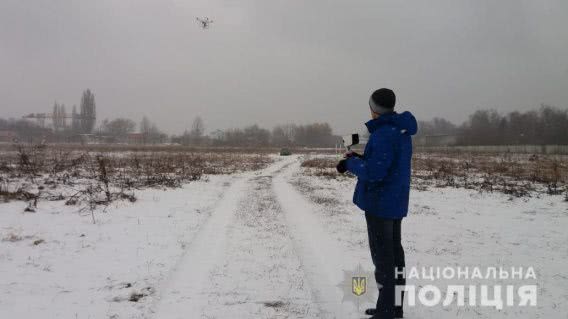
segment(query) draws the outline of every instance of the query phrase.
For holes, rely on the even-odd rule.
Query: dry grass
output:
[[[417,153],[413,158],[413,186],[417,189],[426,189],[431,186],[438,187],[459,187],[490,192],[497,191],[517,197],[530,196],[531,193],[544,193],[554,195],[563,194],[568,201],[568,158],[564,156],[541,155],[508,154],[498,155],[443,153]],[[329,157],[318,157],[305,160],[302,164],[305,174],[334,178],[339,176],[335,169],[337,158]]]
[[[23,240],[23,238],[21,235],[14,233],[9,233],[9,234],[5,236],[2,240],[2,241],[13,242],[17,242]]]
[[[334,177],[338,176],[338,174],[335,167],[336,167],[338,161],[336,158],[324,157],[315,157],[317,158],[306,159],[301,163],[301,167],[305,168],[311,175],[319,176]]]
[[[261,169],[272,161],[267,154],[253,154],[242,152],[180,152],[168,151],[96,152],[79,149],[60,148],[43,145],[28,145],[18,144],[13,147],[12,151],[4,154],[0,160],[0,199],[5,201],[14,200],[24,200],[29,202],[27,210],[33,212],[39,200],[65,200],[67,205],[81,205],[86,209],[92,210],[99,205],[106,205],[115,200],[126,200],[135,201],[133,190],[151,187],[168,188],[179,187],[183,184],[201,179],[204,175],[225,174]]]
[[[499,191],[521,197],[532,191],[543,192],[553,195],[558,195],[565,191],[568,184],[568,163],[564,156],[511,154],[495,155],[469,154],[446,154],[418,153],[413,159],[413,177],[423,181],[432,180],[438,186],[453,186],[477,189],[485,191]]]

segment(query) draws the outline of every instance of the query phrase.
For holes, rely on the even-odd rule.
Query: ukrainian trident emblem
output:
[[[352,277],[352,293],[355,295],[359,297],[367,292],[367,277]]]
[[[343,292],[343,298],[342,302],[349,301],[354,303],[359,308],[361,304],[374,304],[376,301],[378,293],[378,289],[373,272],[365,269],[359,264],[355,269],[350,271],[344,270],[343,278],[337,287],[340,287]]]

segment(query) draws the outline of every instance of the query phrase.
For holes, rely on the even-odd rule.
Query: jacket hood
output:
[[[381,126],[386,124],[390,124],[395,126],[401,130],[401,134],[414,135],[417,133],[417,122],[414,116],[408,111],[399,114],[395,112],[383,114],[376,119],[371,120],[366,123],[365,124],[371,134]]]

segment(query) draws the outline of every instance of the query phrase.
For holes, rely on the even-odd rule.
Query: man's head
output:
[[[393,91],[384,87],[373,92],[369,100],[369,104],[371,111],[371,115],[373,119],[377,118],[382,114],[393,112],[395,105],[396,101],[396,97]]]

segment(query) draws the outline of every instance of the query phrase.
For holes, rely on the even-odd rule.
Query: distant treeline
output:
[[[195,119],[191,130],[185,132],[180,136],[172,136],[172,142],[184,145],[202,145],[225,146],[249,146],[260,147],[265,146],[288,147],[296,146],[317,147],[333,147],[340,141],[339,137],[333,135],[331,127],[328,123],[316,123],[304,125],[289,124],[277,126],[270,130],[254,125],[243,128],[236,128],[224,130],[217,130],[208,135],[203,135],[203,121],[199,117]]]
[[[568,110],[544,105],[540,109],[523,112],[516,111],[505,114],[501,114],[494,110],[479,110],[470,115],[468,120],[458,126],[443,118],[435,118],[430,121],[419,121],[419,137],[431,137],[444,136],[455,137],[450,144],[463,145],[568,145]]]
[[[66,115],[64,106],[56,103],[50,116],[34,120],[30,119],[0,119],[0,141],[8,142],[13,138],[26,142],[44,140],[51,142],[88,142],[111,143],[150,144],[173,143],[194,146],[240,146],[261,147],[265,146],[286,147],[334,147],[341,139],[333,134],[331,126],[326,123],[315,123],[303,125],[290,124],[278,125],[270,130],[257,125],[216,131],[206,134],[204,121],[199,117],[195,118],[191,127],[181,134],[175,135],[166,134],[147,118],[143,117],[139,123],[127,118],[105,119],[97,126],[95,120],[95,107],[94,96],[88,89],[82,96],[80,113],[74,109],[70,117]],[[479,110],[470,115],[469,119],[459,126],[443,118],[435,118],[430,121],[420,121],[417,145],[544,145],[549,144],[568,145],[568,110],[542,105],[540,109],[523,112],[513,112],[501,114],[494,110]],[[51,120],[46,125],[46,118]],[[69,117],[71,123],[66,123]]]
[[[284,147],[332,147],[341,141],[339,137],[333,135],[331,127],[328,123],[316,123],[303,125],[289,124],[276,126],[271,131],[254,124],[246,127],[214,131],[206,135],[204,121],[199,117],[195,118],[191,128],[179,135],[167,135],[159,129],[157,125],[144,116],[138,125],[135,121],[126,118],[106,119],[89,131],[80,125],[68,125],[54,116],[51,126],[46,126],[44,122],[38,122],[25,119],[0,119],[0,132],[11,132],[17,141],[34,142],[43,141],[64,143],[69,142],[127,143],[134,144],[154,144],[173,143],[191,146],[228,146],[263,147],[267,146]],[[54,112],[58,110],[60,106],[56,106]],[[5,137],[2,141],[9,142]]]

